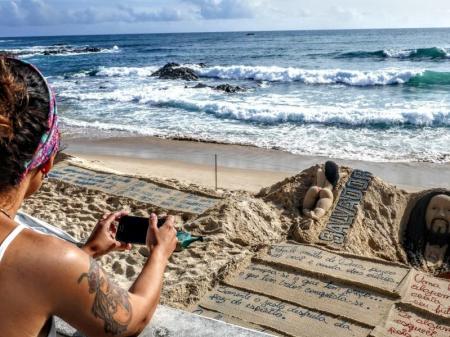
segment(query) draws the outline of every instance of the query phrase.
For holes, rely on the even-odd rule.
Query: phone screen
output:
[[[146,238],[147,232],[149,225],[149,217],[124,216],[120,218],[116,236],[116,240],[122,242],[136,244],[146,244]],[[161,227],[165,222],[166,218],[158,218],[158,227]]]

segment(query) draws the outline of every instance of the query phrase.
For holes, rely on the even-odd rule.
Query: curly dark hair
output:
[[[13,188],[19,184],[20,180],[26,169],[25,164],[31,160],[39,144],[42,135],[48,131],[49,99],[49,90],[43,78],[33,67],[15,59],[0,55],[0,156],[1,160],[0,171],[0,192]]]
[[[339,180],[339,168],[337,164],[335,162],[331,161],[327,161],[325,164],[325,175],[328,181],[332,184],[333,188],[335,188]]]
[[[433,197],[442,194],[450,196],[450,191],[441,190],[437,191],[433,191],[422,196],[416,203],[410,214],[404,235],[404,245],[406,249],[408,260],[412,266],[418,267],[421,265],[428,235],[428,231],[425,218],[428,205]],[[448,268],[450,265],[450,249],[448,249],[444,258],[444,267]]]

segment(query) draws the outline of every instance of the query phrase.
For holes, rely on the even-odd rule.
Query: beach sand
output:
[[[342,189],[351,172],[351,167],[372,171],[375,177],[364,201],[364,212],[360,212],[345,246],[337,248],[315,239],[326,224],[325,219],[314,227],[303,229],[304,221],[298,209],[307,188],[315,178],[317,164],[323,164],[326,158],[297,156],[279,151],[258,149],[253,147],[161,139],[148,137],[99,140],[67,139],[67,153],[82,158],[68,161],[83,167],[110,172],[113,177],[120,172],[176,190],[215,198],[216,204],[201,215],[172,210],[150,203],[81,186],[54,179],[48,180],[37,194],[25,202],[24,211],[61,228],[81,241],[86,240],[96,222],[103,213],[123,209],[129,210],[132,215],[147,216],[152,212],[176,214],[178,225],[196,235],[203,235],[206,240],[172,256],[165,274],[161,303],[193,311],[204,296],[231,275],[236,275],[240,267],[262,250],[273,245],[292,239],[367,258],[382,259],[395,263],[403,263],[407,260],[400,243],[399,231],[404,222],[403,213],[418,191],[437,187],[449,188],[450,176],[449,164],[415,163],[380,163],[337,161],[341,166],[342,180],[338,188]],[[135,247],[129,252],[116,252],[101,258],[102,266],[124,287],[129,286],[138,275],[148,254],[147,248]],[[219,157],[218,177],[219,191],[214,191],[214,153]],[[302,228],[300,235],[294,233]]]
[[[65,143],[67,147],[66,152],[75,156],[87,159],[116,170],[140,175],[157,177],[165,179],[172,178],[183,181],[187,181],[211,188],[215,188],[215,174],[214,155],[217,154],[218,162],[218,187],[233,190],[243,190],[251,192],[258,192],[261,188],[266,187],[316,164],[325,162],[328,158],[317,156],[296,155],[278,150],[257,148],[252,146],[233,145],[181,140],[164,139],[155,137],[122,137],[120,138],[94,139],[84,138],[66,138]],[[424,162],[411,163],[401,162],[374,162],[333,159],[340,165],[368,171],[387,182],[410,191],[417,191],[422,189],[439,187],[450,188],[450,163],[439,164]]]

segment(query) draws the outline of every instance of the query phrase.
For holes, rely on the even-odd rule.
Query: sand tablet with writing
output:
[[[110,194],[129,198],[154,205],[162,208],[190,213],[196,214],[200,214],[217,203],[217,199],[197,195],[184,192],[174,189],[164,187],[136,178],[100,172],[63,163],[58,165],[50,172],[49,177],[53,179],[61,180],[67,183],[76,185]]]
[[[431,320],[418,314],[414,313],[395,307],[393,307],[390,313],[386,325],[377,327],[370,334],[371,337],[423,337],[446,337],[450,336],[450,324],[441,320]]]
[[[226,286],[219,286],[203,299],[199,306],[219,312],[259,325],[267,327],[292,336],[298,336],[321,337],[325,336],[342,337],[366,337],[371,330],[349,322],[343,319],[333,317],[326,314],[299,306],[289,304],[260,295],[254,294],[249,292]]]
[[[441,317],[450,318],[450,281],[436,278],[414,270],[412,269],[406,293],[401,302],[410,304],[417,308],[421,309]]]
[[[312,272],[324,275],[329,275],[334,278],[353,283],[387,291],[392,294],[396,294],[396,289],[408,273],[409,269],[386,263],[365,260],[354,257],[343,256],[314,247],[305,245],[289,244],[282,244],[274,245],[268,250],[267,254],[259,258],[264,261],[296,268],[306,271]]]
[[[197,306],[192,311],[192,313],[209,318],[222,321],[228,323],[236,325],[243,327],[260,332],[263,332],[268,334],[278,336],[282,336],[275,331],[267,328],[262,327],[258,325],[244,321],[240,319],[224,314],[220,312],[210,310]]]
[[[309,308],[356,320],[363,323],[373,326],[379,325],[387,315],[394,301],[382,295],[359,288],[319,279],[307,276],[297,272],[286,271],[265,265],[252,263],[236,277],[226,283],[230,285],[274,297]]]

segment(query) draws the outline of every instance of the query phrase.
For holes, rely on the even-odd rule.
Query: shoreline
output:
[[[175,179],[210,187],[215,186],[214,167],[215,153],[218,159],[218,187],[233,190],[241,189],[251,192],[257,192],[263,187],[269,186],[316,164],[324,163],[329,157],[298,155],[280,150],[259,148],[254,146],[203,142],[191,140],[170,139],[148,136],[142,137],[120,137],[93,139],[70,137],[65,138],[68,154],[99,163],[113,169],[123,172],[169,179]],[[408,162],[372,162],[331,158],[341,165],[368,171],[388,182],[410,191],[417,191],[430,188],[450,188],[450,163]]]

